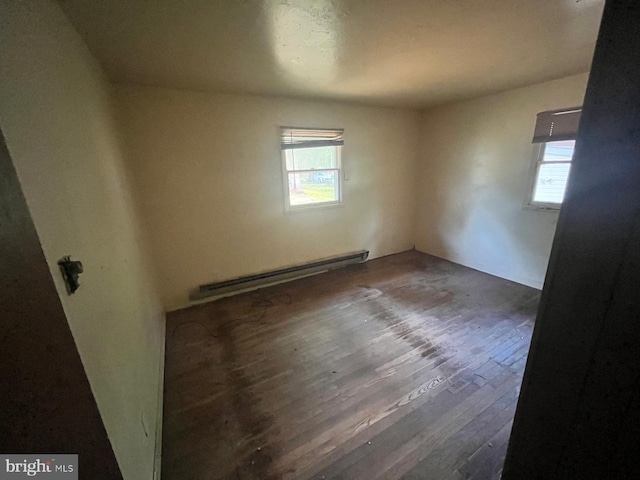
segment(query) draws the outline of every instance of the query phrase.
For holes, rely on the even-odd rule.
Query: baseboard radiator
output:
[[[349,265],[364,262],[368,257],[369,251],[362,251],[315,261],[304,264],[252,275],[240,277],[235,279],[214,283],[199,286],[197,290],[189,296],[192,301],[202,300],[208,297],[215,296],[230,292],[252,288],[267,284],[275,283],[338,268]]]

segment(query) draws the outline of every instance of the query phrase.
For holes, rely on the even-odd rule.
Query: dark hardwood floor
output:
[[[539,297],[539,291],[429,256],[411,251],[171,313],[168,317],[162,474],[164,480],[253,479],[492,479],[500,476]]]

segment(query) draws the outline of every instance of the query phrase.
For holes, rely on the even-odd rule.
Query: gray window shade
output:
[[[534,132],[533,143],[537,143],[567,140],[572,140],[576,138],[578,130],[581,113],[581,107],[574,107],[572,108],[542,112],[537,114],[536,124]]]
[[[344,129],[305,129],[301,128],[281,127],[281,143],[282,149],[310,148],[328,146],[339,146],[344,144],[343,137]]]

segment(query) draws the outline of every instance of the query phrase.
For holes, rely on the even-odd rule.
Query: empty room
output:
[[[638,168],[640,8],[631,2],[595,0],[508,1],[336,0],[151,1],[147,0],[0,0],[1,239],[2,375],[0,478],[25,478],[54,471],[63,478],[145,480],[205,480],[634,478],[639,468],[632,460],[640,416],[637,291],[640,286]]]

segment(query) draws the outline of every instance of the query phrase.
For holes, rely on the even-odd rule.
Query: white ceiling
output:
[[[200,90],[346,100],[370,104],[420,107],[476,96],[587,71],[589,69],[604,0],[131,0],[58,0],[113,82]]]

